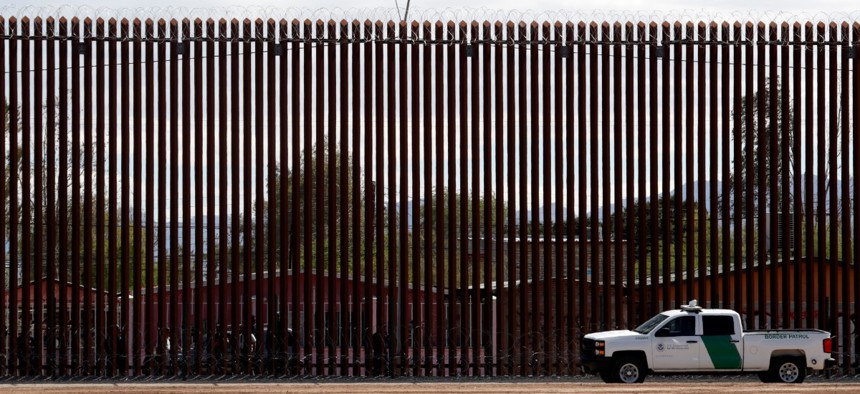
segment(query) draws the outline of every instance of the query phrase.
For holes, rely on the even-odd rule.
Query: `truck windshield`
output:
[[[633,331],[642,334],[647,334],[651,332],[654,328],[669,317],[669,316],[662,314],[658,314],[653,317],[644,323],[634,329]]]

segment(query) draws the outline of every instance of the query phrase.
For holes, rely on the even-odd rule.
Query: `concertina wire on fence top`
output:
[[[696,297],[704,306],[738,309],[748,328],[816,327],[832,331],[840,372],[853,373],[859,271],[853,264],[860,213],[854,206],[860,79],[857,23],[668,23],[401,23],[275,20],[121,20],[0,18],[0,50],[3,176],[2,255],[3,306],[0,310],[0,376],[418,375],[578,375],[579,338],[589,331],[635,327],[653,314]]]

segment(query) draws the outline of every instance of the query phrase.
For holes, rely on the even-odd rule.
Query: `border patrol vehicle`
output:
[[[581,345],[582,366],[586,373],[597,373],[606,383],[642,383],[648,373],[663,374],[696,373],[757,373],[763,382],[802,383],[809,369],[820,370],[836,365],[830,356],[832,345],[830,333],[822,330],[778,330],[744,331],[740,315],[735,311],[723,309],[702,309],[694,300],[680,309],[661,312],[633,330],[621,330],[592,333],[585,336]]]

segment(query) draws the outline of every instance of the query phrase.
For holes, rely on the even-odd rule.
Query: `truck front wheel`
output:
[[[646,371],[644,363],[640,357],[630,356],[622,356],[614,363],[614,367],[611,373],[612,380],[622,383],[640,383],[644,382]]]
[[[789,357],[779,357],[772,360],[771,367],[768,373],[769,377],[768,381],[784,383],[801,383],[804,381],[806,373],[806,366],[802,357]]]

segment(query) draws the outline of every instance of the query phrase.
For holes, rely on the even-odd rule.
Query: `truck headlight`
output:
[[[595,349],[594,354],[597,356],[605,356],[605,341],[596,341],[595,344]]]

